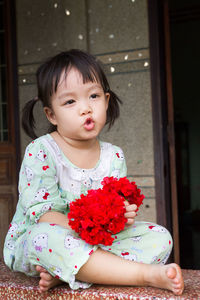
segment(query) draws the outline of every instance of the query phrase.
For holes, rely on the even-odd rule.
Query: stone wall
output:
[[[46,58],[64,50],[75,48],[86,50],[97,56],[103,62],[112,89],[118,94],[123,101],[120,118],[109,132],[103,131],[101,138],[123,148],[127,161],[129,178],[135,180],[146,196],[143,207],[138,215],[138,220],[156,221],[156,215],[154,185],[154,169],[152,123],[150,79],[149,52],[147,6],[147,0],[100,0],[36,0],[32,1],[22,0],[16,0],[17,10],[17,29],[18,49],[20,108],[21,110],[25,102],[37,95],[35,81],[35,72],[40,63]],[[46,121],[40,109],[37,109],[37,114],[38,135],[46,132]],[[22,154],[29,140],[21,131],[21,140]]]

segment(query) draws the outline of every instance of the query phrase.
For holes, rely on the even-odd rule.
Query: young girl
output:
[[[40,66],[37,72],[38,96],[26,104],[23,113],[23,126],[27,134],[34,139],[27,147],[21,168],[19,183],[19,201],[5,241],[4,252],[5,263],[14,271],[19,271],[31,276],[40,276],[40,291],[45,291],[61,282],[67,282],[72,289],[87,288],[93,283],[119,285],[152,286],[168,289],[181,296],[184,286],[180,268],[175,264],[164,265],[170,254],[172,246],[172,240],[168,231],[163,227],[147,222],[134,222],[137,206],[125,203],[127,223],[125,229],[116,236],[112,246],[93,246],[80,239],[68,224],[69,203],[90,189],[100,188],[102,179],[106,176],[122,177],[126,176],[126,165],[123,153],[119,147],[98,140],[98,136],[105,124],[111,127],[119,114],[119,106],[120,100],[110,88],[107,80],[100,66],[94,57],[79,50],[71,50],[60,54],[48,60]],[[42,102],[45,113],[52,126],[50,133],[35,139],[33,109],[38,100]]]

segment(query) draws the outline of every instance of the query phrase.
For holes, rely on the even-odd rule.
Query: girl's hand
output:
[[[135,221],[136,214],[135,210],[136,212],[137,206],[134,204],[131,205],[127,202],[129,201],[126,201],[124,202],[126,211],[124,215],[125,217],[126,219],[127,217],[127,222],[125,226],[128,227],[132,226],[133,225]]]

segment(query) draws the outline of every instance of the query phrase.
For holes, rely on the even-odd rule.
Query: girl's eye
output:
[[[72,99],[68,100],[63,104],[68,105],[73,104],[75,101]]]
[[[95,99],[99,96],[96,94],[92,94],[90,97],[90,98]]]

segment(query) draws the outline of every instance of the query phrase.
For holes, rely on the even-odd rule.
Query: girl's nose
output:
[[[92,108],[91,107],[87,101],[85,101],[81,103],[80,108],[80,113],[81,115],[85,115],[91,113],[92,112]]]

